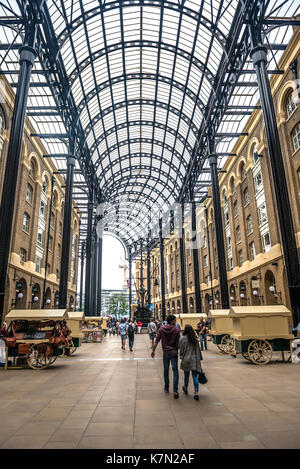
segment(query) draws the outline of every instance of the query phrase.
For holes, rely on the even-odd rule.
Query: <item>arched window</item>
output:
[[[223,197],[224,205],[227,204],[227,196],[225,188],[223,192]]]
[[[29,175],[34,181],[35,179],[35,166],[32,160],[31,159],[29,170]]]
[[[48,181],[46,177],[47,176],[44,176],[43,181],[42,187],[42,191],[46,194],[47,194],[48,188]]]
[[[241,180],[244,181],[246,177],[246,171],[245,164],[243,161],[240,166],[240,172]]]
[[[230,188],[233,195],[235,191],[235,181],[233,177],[232,177],[230,181]]]
[[[289,119],[289,118],[294,112],[297,108],[297,106],[294,99],[293,98],[293,92],[290,92],[287,97],[286,100],[286,118]]]
[[[257,144],[255,144],[253,148],[252,157],[253,155],[253,164],[255,164],[257,162],[259,158],[258,153]]]
[[[300,147],[300,121],[294,128],[291,135],[292,135],[292,139],[294,148],[294,151],[297,151]]]
[[[27,184],[26,195],[26,201],[30,204],[32,204],[33,194],[33,189],[31,185],[29,184]]]

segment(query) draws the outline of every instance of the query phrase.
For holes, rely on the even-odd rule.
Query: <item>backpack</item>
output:
[[[133,324],[130,323],[128,327],[128,334],[134,334],[134,328]]]

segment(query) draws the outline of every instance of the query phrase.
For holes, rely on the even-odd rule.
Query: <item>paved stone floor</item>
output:
[[[300,366],[275,361],[265,366],[256,366],[241,358],[234,358],[220,354],[214,345],[209,342],[209,350],[205,352],[203,365],[209,380],[208,384],[200,387],[200,401],[193,401],[191,381],[190,386],[191,395],[185,396],[181,391],[179,400],[163,393],[161,349],[159,344],[155,361],[150,358],[150,348],[147,335],[138,335],[136,340],[134,353],[121,350],[119,337],[108,337],[100,344],[84,344],[72,357],[58,360],[47,370],[36,371],[28,369],[0,371],[0,448],[183,448],[251,448],[300,448]],[[180,390],[183,377],[180,371]]]

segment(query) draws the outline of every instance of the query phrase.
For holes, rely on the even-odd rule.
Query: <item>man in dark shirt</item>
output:
[[[197,328],[199,335],[201,347],[201,351],[203,351],[204,347],[203,346],[204,343],[205,349],[207,352],[207,322],[201,317],[200,316],[200,320],[198,324],[197,323]]]
[[[179,378],[178,367],[178,350],[179,346],[180,332],[176,325],[176,317],[173,315],[169,315],[167,318],[167,325],[162,325],[159,329],[157,333],[155,344],[153,346],[151,355],[154,359],[156,347],[161,339],[162,345],[163,354],[164,374],[164,379],[165,385],[164,390],[167,394],[169,391],[169,366],[171,361],[173,376],[173,392],[174,398],[179,398],[178,389],[178,382]]]

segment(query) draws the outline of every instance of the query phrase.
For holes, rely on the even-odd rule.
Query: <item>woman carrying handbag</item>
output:
[[[182,388],[185,394],[188,394],[188,389],[189,377],[191,371],[192,375],[194,387],[194,399],[199,401],[199,387],[198,374],[202,371],[201,364],[202,356],[197,336],[193,329],[191,325],[186,325],[179,343],[179,350],[180,354],[181,362],[180,368],[184,371],[184,385]]]

